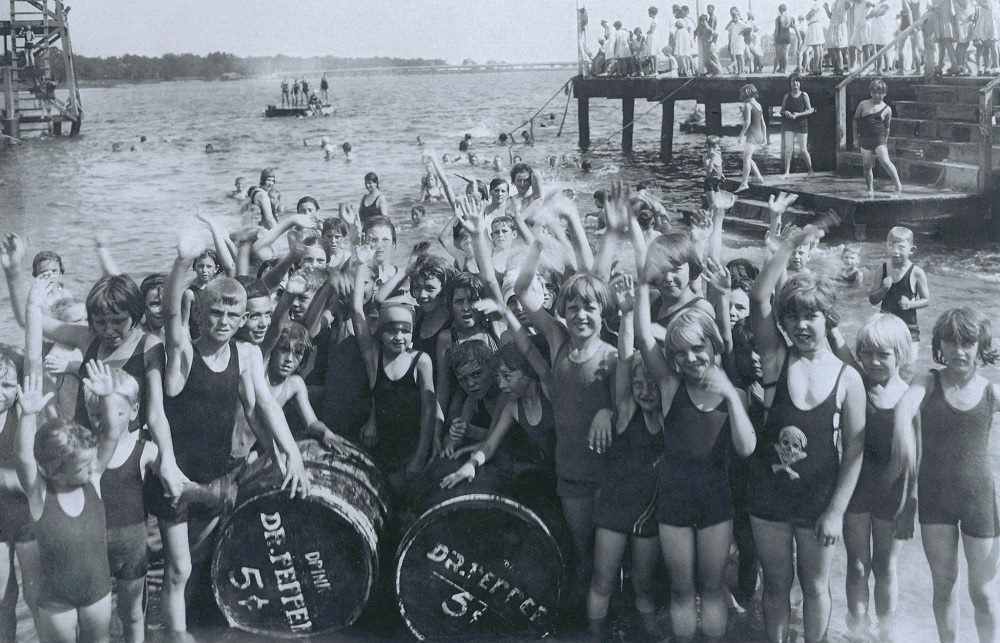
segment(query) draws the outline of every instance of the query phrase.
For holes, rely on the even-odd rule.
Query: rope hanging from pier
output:
[[[655,103],[648,109],[617,130],[602,142],[598,145],[608,145],[611,140],[617,136],[622,132],[633,125],[656,108],[661,105],[683,89],[698,77],[693,76],[686,81],[663,98]]]
[[[513,137],[514,133],[522,127],[531,123],[560,93],[566,91],[568,86],[570,86],[572,79],[569,79],[562,85],[559,88],[544,104],[534,112],[534,114],[525,121],[516,127],[512,128],[509,133]]]

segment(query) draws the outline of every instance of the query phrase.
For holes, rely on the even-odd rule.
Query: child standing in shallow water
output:
[[[875,282],[869,294],[869,300],[872,305],[879,304],[882,312],[894,315],[904,321],[911,334],[911,347],[910,362],[915,362],[918,356],[920,334],[917,319],[917,309],[926,307],[929,303],[929,292],[926,274],[922,269],[911,262],[910,257],[916,246],[913,245],[913,233],[908,228],[897,226],[889,230],[885,244],[890,259],[874,275]]]
[[[993,415],[1000,410],[1000,387],[978,374],[978,364],[993,365],[999,356],[992,346],[990,322],[981,312],[968,308],[958,308],[945,311],[935,323],[932,338],[932,359],[944,367],[916,377],[896,407],[893,438],[892,473],[911,472],[918,460],[919,517],[924,550],[930,567],[933,589],[933,609],[940,641],[959,641],[957,596],[954,587],[958,574],[958,547],[961,540],[968,568],[968,590],[974,609],[979,641],[996,641],[998,609],[995,583],[1000,555],[1000,527],[995,492],[995,480],[989,460]],[[920,436],[919,449],[913,424],[919,413]]]
[[[838,322],[833,288],[808,271],[793,275],[780,287],[772,303],[772,294],[793,249],[822,236],[823,230],[811,225],[780,241],[758,276],[751,292],[751,318],[754,336],[762,364],[765,398],[770,407],[751,465],[750,515],[763,573],[763,617],[768,640],[783,641],[789,636],[791,591],[796,565],[803,594],[803,620],[805,640],[820,641],[827,635],[831,606],[829,575],[834,547],[843,529],[843,516],[859,476],[864,443],[864,388],[859,374],[834,355],[827,339],[828,329]],[[787,199],[778,199],[771,209],[780,211]],[[844,455],[838,456],[838,432]],[[781,331],[792,341],[789,347]]]
[[[749,188],[748,184],[751,172],[758,182],[763,182],[763,177],[757,165],[753,160],[753,155],[757,149],[767,147],[769,143],[769,136],[764,118],[763,109],[756,99],[759,94],[755,86],[749,84],[741,87],[740,96],[743,125],[739,136],[739,140],[743,147],[743,164],[741,182],[736,191],[738,192]]]
[[[875,576],[874,598],[880,641],[883,637],[891,640],[898,593],[896,569],[899,540],[912,538],[915,500],[906,496],[914,490],[904,477],[891,477],[890,466],[894,426],[894,408],[906,391],[907,385],[900,376],[900,369],[908,363],[910,356],[909,331],[899,318],[881,313],[867,321],[857,333],[855,366],[861,371],[867,392],[864,458],[857,486],[846,511],[844,521],[844,541],[848,557],[846,585],[849,629],[855,634],[868,637],[869,603],[868,580],[871,573]]]

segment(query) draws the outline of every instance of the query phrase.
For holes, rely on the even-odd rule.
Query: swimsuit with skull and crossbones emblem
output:
[[[797,480],[801,475],[792,469],[792,465],[806,458],[807,454],[805,450],[808,442],[806,435],[797,427],[791,425],[782,428],[779,434],[779,441],[773,444],[780,460],[780,464],[771,464],[773,473],[785,472],[791,480]]]

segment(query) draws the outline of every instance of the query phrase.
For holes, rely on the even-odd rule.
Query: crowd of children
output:
[[[995,361],[989,320],[973,308],[950,309],[935,322],[930,344],[937,370],[913,373],[920,335],[916,312],[930,302],[926,274],[912,263],[913,232],[898,226],[888,232],[885,261],[870,277],[869,301],[881,308],[849,343],[838,328],[837,287],[809,268],[810,256],[832,220],[799,227],[781,225],[793,197],[772,197],[766,259],[759,268],[744,258],[722,263],[721,238],[727,204],[716,141],[709,141],[703,213],[676,221],[645,186],[633,193],[618,180],[595,196],[604,233],[594,248],[575,204],[522,162],[481,190],[477,180],[458,198],[433,155],[430,181],[455,212],[438,238],[441,254],[422,241],[396,266],[396,225],[374,173],[367,173],[362,201],[327,217],[315,198],[304,196],[292,215],[273,201],[274,173],[266,170],[245,195],[250,205],[235,231],[210,217],[200,217],[211,235],[211,250],[197,234],[181,233],[172,267],[135,283],[98,243],[104,274],[81,302],[61,286],[62,260],[52,251],[39,252],[26,275],[26,242],[11,232],[0,246],[15,318],[26,329],[23,345],[0,345],[0,587],[9,599],[14,556],[39,634],[46,641],[107,639],[114,590],[126,641],[143,641],[147,512],[157,517],[166,561],[160,605],[166,630],[187,630],[185,593],[209,554],[219,520],[235,499],[241,467],[250,459],[273,458],[291,495],[309,493],[310,483],[296,440],[313,438],[333,449],[344,438],[367,444],[398,500],[425,484],[460,489],[488,471],[527,477],[558,498],[569,534],[571,579],[565,628],[608,637],[608,612],[626,551],[630,551],[637,621],[645,636],[661,638],[655,573],[662,560],[669,574],[669,623],[676,640],[718,640],[726,634],[729,600],[754,601],[762,572],[761,603],[767,640],[789,640],[793,579],[802,585],[804,640],[824,641],[831,621],[830,566],[842,536],[848,553],[846,620],[853,634],[867,636],[873,615],[883,641],[893,633],[899,540],[911,537],[916,509],[934,588],[932,605],[941,640],[957,640],[957,548],[961,533],[980,641],[994,640],[1000,528],[987,447],[1000,392],[976,370]],[[865,280],[855,249],[847,246],[839,279],[855,287]],[[756,101],[747,93],[747,146],[760,145]],[[739,584],[729,589],[724,575],[734,542],[739,552]],[[784,112],[808,112],[794,82]],[[868,578],[875,574],[875,610],[869,610]],[[284,236],[288,252],[273,246]]]
[[[774,50],[773,72],[821,75],[826,68],[838,75],[859,68],[864,62],[875,57],[872,72],[880,74],[907,72],[964,76],[1000,74],[1000,10],[994,0],[812,0],[804,14],[793,17],[786,4],[778,4],[773,31],[767,35]],[[598,53],[592,55],[584,45],[580,53],[587,57],[592,75],[643,76],[665,73],[679,76],[758,73],[763,71],[761,31],[750,11],[744,16],[735,5],[730,10],[730,21],[720,26],[714,5],[708,4],[705,12],[695,18],[687,5],[672,5],[673,18],[658,28],[658,7],[649,6],[650,26],[645,32],[640,26],[630,31],[616,20],[613,28],[603,19]],[[724,69],[718,58],[724,50],[729,60]]]

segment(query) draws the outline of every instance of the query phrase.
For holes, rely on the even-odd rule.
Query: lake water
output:
[[[224,196],[239,174],[254,184],[262,167],[274,167],[286,208],[293,210],[298,197],[308,194],[318,199],[324,211],[333,211],[339,201],[357,202],[363,191],[363,174],[376,170],[397,224],[401,256],[417,240],[433,238],[450,213],[440,206],[429,207],[428,221],[420,229],[409,223],[409,209],[420,186],[422,151],[455,154],[462,135],[470,132],[481,161],[499,154],[507,165],[507,150],[495,143],[497,135],[523,122],[568,80],[565,71],[331,78],[331,101],[336,115],[317,119],[264,119],[264,105],[278,101],[278,81],[179,82],[82,90],[85,119],[81,137],[35,141],[11,148],[0,159],[0,201],[4,212],[3,231],[16,231],[30,240],[29,256],[42,248],[57,250],[64,259],[70,289],[83,297],[98,272],[91,235],[103,231],[122,267],[136,278],[169,268],[176,231],[200,226],[191,218],[196,210],[220,217],[228,227],[238,224],[237,206]],[[548,183],[574,189],[581,211],[593,209],[591,192],[607,185],[616,166],[627,182],[650,181],[670,208],[695,207],[699,197],[701,137],[676,135],[674,162],[667,167],[657,160],[659,107],[635,125],[635,155],[625,160],[619,150],[620,106],[616,101],[591,101],[592,174],[573,169],[542,170]],[[929,367],[930,330],[936,316],[949,307],[968,304],[1000,320],[1000,283],[995,272],[1000,260],[996,247],[967,239],[945,243],[918,237],[916,261],[928,271],[933,304],[919,313],[923,336],[920,370]],[[918,538],[903,545],[900,560],[900,640],[935,640],[928,569]],[[544,128],[535,126],[536,146],[513,148],[528,162],[541,167],[549,155],[575,154],[577,138],[575,101],[571,101],[562,137],[555,136],[567,99],[561,92],[543,112],[557,117]],[[833,639],[842,640],[844,628],[844,549],[838,544],[833,583]],[[849,339],[871,309],[863,291],[842,292],[843,327]],[[762,258],[760,237],[726,233],[724,256]],[[326,134],[337,145],[348,140],[353,146],[353,162],[325,161],[317,143]],[[0,298],[0,338],[9,343],[22,343],[5,291]],[[958,590],[962,600],[962,639],[975,636],[963,574]],[[861,244],[865,267],[875,269],[883,253],[876,238]],[[464,164],[445,168],[489,181],[492,169]],[[836,242],[828,243],[817,261],[822,266],[837,266]],[[738,161],[734,139],[725,139],[727,171],[736,172]],[[778,169],[774,152],[761,167],[767,174]],[[694,104],[678,105],[677,123]],[[991,449],[995,469],[1000,470],[1000,453]],[[123,152],[111,151],[115,141],[125,142]],[[735,109],[724,116],[726,122],[736,122]],[[987,369],[987,376],[997,380],[997,369]],[[216,151],[208,155],[203,149],[210,142]],[[418,148],[417,134],[428,144]],[[640,102],[637,115],[648,109]]]

